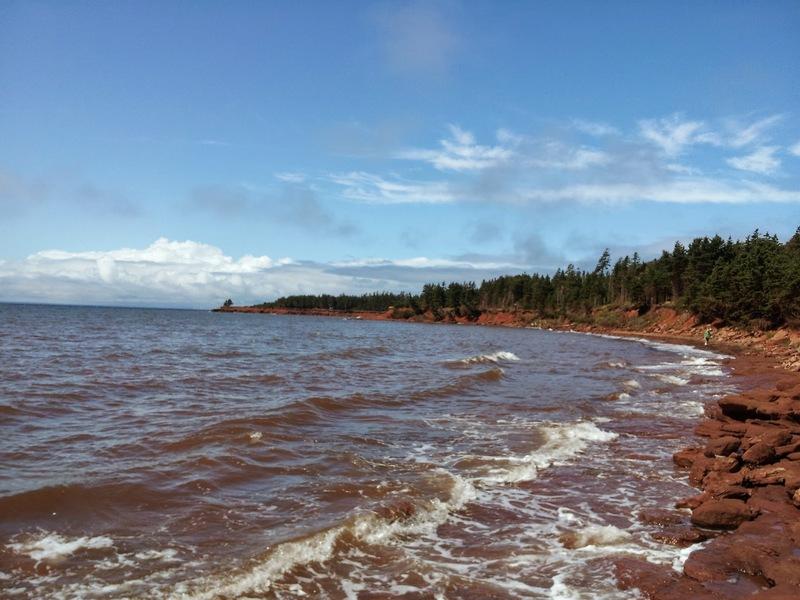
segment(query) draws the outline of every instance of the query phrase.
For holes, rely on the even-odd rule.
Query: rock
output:
[[[768,463],[775,459],[776,456],[774,447],[764,442],[757,442],[748,449],[742,456],[743,461],[748,464],[757,465]]]
[[[688,448],[673,454],[673,461],[678,467],[688,468],[692,466],[694,462],[701,453],[701,450],[697,448]]]
[[[738,420],[753,419],[762,419],[769,420],[776,419],[780,416],[779,411],[772,403],[780,396],[772,393],[766,393],[754,392],[747,395],[730,396],[720,399],[718,403],[724,415]]]
[[[724,436],[711,440],[706,447],[706,452],[711,452],[711,456],[727,456],[739,449],[741,442],[739,438],[732,436]]]
[[[755,486],[776,485],[783,484],[785,479],[786,469],[782,467],[772,466],[765,466],[745,473],[744,478],[745,482]]]
[[[784,445],[780,445],[776,446],[775,451],[777,456],[780,457],[787,456],[787,455],[800,452],[800,439],[796,439],[796,440]]]
[[[686,547],[704,541],[708,539],[708,535],[698,530],[687,527],[675,527],[668,527],[660,531],[651,534],[652,538],[657,541],[674,546],[681,547]]]
[[[730,435],[738,437],[742,437],[745,433],[747,429],[747,425],[743,423],[731,420],[731,421],[724,422],[720,428],[722,431]]]
[[[762,442],[774,447],[780,446],[789,443],[791,440],[792,436],[787,429],[781,428],[763,433],[760,437]]]
[[[662,526],[682,524],[687,520],[686,515],[679,512],[661,509],[646,509],[639,512],[637,517],[640,522],[649,524]]]
[[[796,507],[800,508],[800,488],[796,490],[792,493],[791,499],[792,502]]]
[[[728,529],[734,529],[742,523],[751,519],[755,516],[753,513],[743,501],[732,499],[713,499],[705,502],[693,510],[691,518],[692,523],[698,526],[707,528]]]
[[[686,498],[680,500],[675,503],[675,508],[680,509],[695,509],[711,497],[707,494],[703,493],[698,495]]]
[[[800,461],[800,452],[795,452],[786,456],[787,459],[794,461]]]

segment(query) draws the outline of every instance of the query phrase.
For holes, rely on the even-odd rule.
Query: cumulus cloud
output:
[[[727,163],[737,169],[760,174],[771,174],[775,172],[780,168],[781,162],[775,155],[779,148],[776,146],[761,146],[751,153],[744,156],[731,158],[727,159]]]
[[[124,248],[115,250],[75,252],[52,250],[38,252],[20,261],[0,261],[0,301],[23,301],[89,304],[203,307],[216,306],[229,296],[241,304],[258,302],[289,294],[337,293],[363,293],[377,289],[417,291],[423,283],[443,279],[482,279],[520,268],[512,263],[421,257],[393,260],[377,258],[325,263],[294,261],[288,258],[274,259],[268,256],[245,255],[237,258],[227,255],[218,247],[194,241],[177,241],[161,238],[145,248]]]
[[[468,171],[485,169],[498,166],[509,160],[514,154],[513,149],[501,145],[491,146],[478,145],[473,134],[455,125],[449,125],[451,138],[440,140],[440,148],[435,150],[419,149],[411,149],[400,152],[397,158],[413,160],[421,160],[429,163],[437,169],[444,171]],[[498,134],[498,140],[506,142],[513,140],[510,132],[502,130]]]

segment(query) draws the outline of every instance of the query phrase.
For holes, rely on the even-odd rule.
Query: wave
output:
[[[411,395],[412,400],[424,400],[430,398],[445,398],[460,394],[469,391],[486,382],[496,382],[501,380],[505,375],[505,371],[499,367],[495,367],[486,370],[461,376],[451,383],[417,392]]]
[[[301,538],[280,543],[258,560],[257,564],[237,574],[220,577],[210,577],[193,583],[194,590],[177,590],[171,597],[195,600],[211,600],[221,597],[237,597],[252,594],[267,593],[277,581],[297,566],[325,562],[334,556],[337,551],[361,543],[368,545],[388,543],[400,536],[433,532],[455,512],[460,510],[478,494],[472,483],[456,475],[440,472],[451,480],[448,497],[444,500],[436,498],[419,505],[407,503],[381,511],[357,514],[344,523]]]
[[[82,550],[92,550],[113,548],[114,541],[106,536],[68,538],[59,534],[45,531],[41,531],[36,534],[16,537],[21,540],[6,544],[8,548],[18,554],[25,555],[37,562],[58,562]]]
[[[470,365],[491,363],[496,364],[500,362],[515,362],[520,360],[518,356],[511,352],[507,351],[498,351],[493,353],[477,355],[453,361],[448,361],[443,364],[451,368],[462,368]]]
[[[539,429],[545,440],[544,444],[526,456],[507,458],[509,466],[499,469],[495,469],[493,474],[483,478],[482,481],[497,483],[513,483],[531,480],[537,477],[539,470],[562,463],[582,452],[588,447],[591,442],[609,442],[618,438],[618,434],[600,429],[592,421],[581,421],[573,423],[558,423],[542,425]]]
[[[631,534],[612,525],[590,525],[580,529],[563,533],[559,536],[559,540],[564,547],[570,549],[584,548],[590,546],[608,546],[628,542],[632,539]]]

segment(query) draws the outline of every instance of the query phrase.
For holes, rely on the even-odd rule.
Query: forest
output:
[[[775,235],[761,234],[756,230],[743,241],[724,239],[719,236],[696,238],[686,245],[676,241],[672,251],[665,251],[657,258],[644,262],[637,253],[612,261],[608,250],[604,251],[593,270],[579,270],[571,264],[551,275],[532,274],[507,275],[483,281],[478,286],[473,282],[432,283],[424,285],[419,294],[380,292],[361,295],[304,295],[283,297],[261,306],[300,309],[316,308],[349,311],[385,311],[392,308],[418,314],[431,311],[435,316],[445,310],[454,310],[458,315],[475,318],[485,310],[529,310],[544,318],[586,318],[597,308],[607,306],[638,310],[641,315],[656,305],[669,304],[697,315],[701,321],[743,325],[754,323],[765,329],[785,324],[800,325],[800,226],[794,235],[784,244]]]

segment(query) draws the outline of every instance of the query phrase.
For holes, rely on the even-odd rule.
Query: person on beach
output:
[[[704,346],[708,346],[709,342],[711,339],[712,335],[712,331],[710,327],[706,329],[704,333]]]

